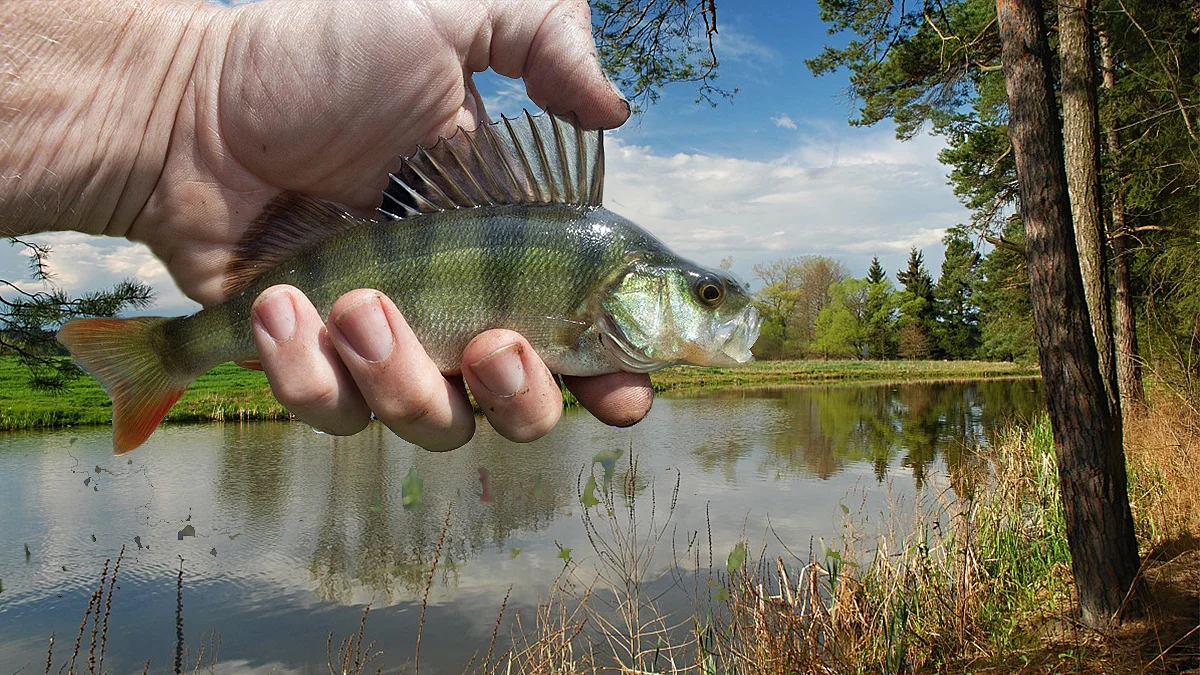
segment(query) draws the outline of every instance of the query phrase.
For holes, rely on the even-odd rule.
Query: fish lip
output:
[[[758,337],[762,321],[762,314],[751,304],[746,311],[731,319],[718,325],[716,329],[716,334],[721,343],[720,353],[737,363],[746,363],[754,359],[751,349]]]

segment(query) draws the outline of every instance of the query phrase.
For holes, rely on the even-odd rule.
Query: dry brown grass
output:
[[[1143,545],[1152,547],[1164,542],[1183,537],[1200,538],[1200,411],[1187,399],[1163,390],[1153,391],[1150,404],[1146,409],[1127,413],[1125,423],[1126,455],[1135,488],[1151,492],[1130,495]]]

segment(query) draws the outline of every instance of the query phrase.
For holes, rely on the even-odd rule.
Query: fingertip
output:
[[[344,363],[369,407],[380,421],[402,438],[430,451],[446,451],[461,447],[471,439],[475,428],[475,418],[464,392],[444,377],[417,338],[394,303],[383,293],[370,289],[360,289],[343,294],[330,310],[329,332]]]
[[[562,414],[562,396],[553,376],[525,338],[510,330],[492,330],[475,337],[464,350],[462,362],[463,377],[484,414],[499,434],[516,442],[529,442],[547,434],[555,425]]]
[[[599,420],[612,426],[627,427],[640,422],[649,412],[652,407],[654,395],[652,384],[649,375],[621,372],[591,377],[577,377],[563,376],[564,383],[586,409]]]
[[[277,400],[300,419],[318,429],[336,435],[351,435],[365,428],[370,419],[370,413],[328,338],[323,321],[310,301],[299,290],[286,284],[272,287],[261,293],[252,306],[252,330],[261,366]]]

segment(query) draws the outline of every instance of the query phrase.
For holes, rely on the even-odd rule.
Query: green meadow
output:
[[[736,368],[670,368],[652,375],[655,391],[662,393],[669,392],[845,382],[893,382],[897,381],[1037,376],[1036,367],[1003,362],[953,361],[802,361],[763,361]],[[38,390],[29,388],[26,372],[16,358],[0,358],[0,430],[20,430],[110,423],[112,406],[106,394],[92,378],[85,376],[75,379],[59,390]],[[167,416],[169,421],[179,422],[286,419],[289,413],[273,398],[263,373],[225,363],[197,379]],[[564,393],[564,403],[574,404],[573,397]]]

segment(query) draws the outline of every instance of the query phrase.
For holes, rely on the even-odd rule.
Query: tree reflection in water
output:
[[[437,588],[454,588],[459,582],[458,568],[487,549],[504,551],[513,532],[542,532],[563,515],[579,510],[580,473],[592,467],[598,479],[606,472],[626,486],[627,453],[675,452],[682,445],[695,463],[691,482],[707,476],[730,485],[757,479],[830,478],[856,465],[868,467],[879,483],[900,468],[911,472],[919,489],[935,466],[945,466],[952,474],[971,459],[972,449],[986,442],[985,431],[1040,409],[1040,384],[1033,380],[848,386],[816,386],[710,394],[687,403],[687,419],[663,418],[635,427],[626,447],[615,446],[592,424],[563,425],[553,436],[531,445],[515,445],[487,431],[460,451],[442,454],[414,452],[380,424],[354,437],[328,439],[319,453],[305,434],[281,434],[271,425],[229,425],[218,464],[216,487],[223,509],[238,512],[259,536],[306,539],[307,569],[319,599],[338,603],[371,602],[377,605],[412,601],[422,596],[447,509],[452,511],[439,565]],[[422,481],[421,500],[411,508],[402,503],[402,483],[410,472]],[[640,495],[650,488],[649,475],[641,475],[633,490]],[[480,477],[485,475],[492,500],[485,501]],[[289,520],[301,511],[303,527]],[[300,531],[269,534],[289,526]],[[307,485],[305,495],[294,484]]]
[[[780,429],[755,431],[760,435],[768,432],[772,438],[759,471],[781,477],[810,476],[827,479],[856,463],[870,463],[877,481],[884,481],[896,464],[910,470],[919,488],[924,484],[931,466],[940,459],[953,475],[973,449],[988,444],[985,432],[1026,417],[1041,406],[1040,382],[1032,379],[1019,381],[943,382],[853,386],[812,386],[754,391],[753,396],[773,399],[787,425]],[[735,434],[721,437],[694,450],[701,467],[722,472],[730,482],[735,481],[735,466],[753,447]]]

